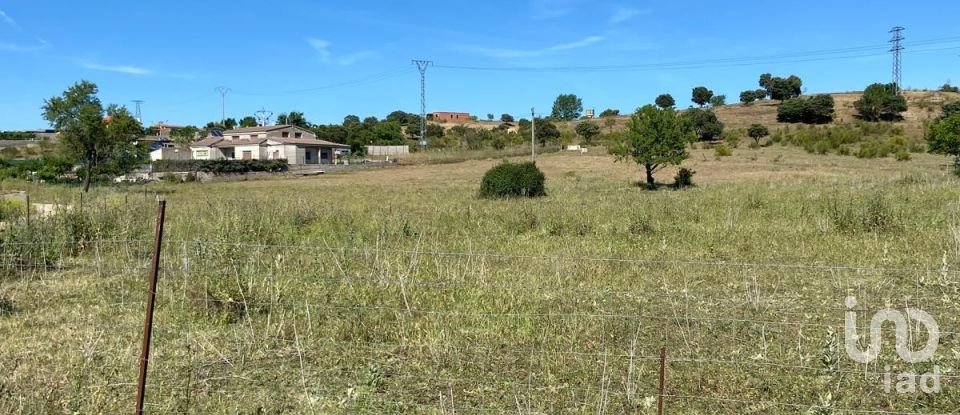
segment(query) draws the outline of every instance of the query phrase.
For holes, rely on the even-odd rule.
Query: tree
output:
[[[655,104],[662,109],[674,107],[675,105],[675,101],[671,94],[660,94],[655,100]]]
[[[739,97],[741,102],[745,105],[749,105],[758,99],[754,90],[748,90],[741,92]]]
[[[536,119],[536,139],[542,146],[546,146],[548,144],[558,142],[561,135],[560,130],[551,121],[544,119]]]
[[[717,117],[715,113],[710,109],[693,108],[685,111],[681,116],[699,139],[705,141],[717,140],[723,133],[724,125]]]
[[[821,124],[829,123],[833,120],[834,110],[834,101],[832,96],[828,95],[818,95],[810,98],[797,98],[789,99],[781,103],[778,107],[777,120],[781,122],[794,123]]]
[[[582,100],[574,94],[561,94],[555,99],[552,109],[551,118],[564,121],[570,121],[579,118],[583,109]]]
[[[223,119],[223,123],[222,127],[227,130],[230,130],[236,128],[239,124],[237,120],[231,117],[224,120]]]
[[[757,101],[761,101],[767,98],[768,95],[766,90],[764,89],[758,89],[754,91],[754,97],[755,95]]]
[[[941,92],[947,92],[960,93],[960,87],[956,86],[953,86],[948,82],[941,86],[939,90]]]
[[[593,139],[600,134],[601,130],[600,126],[595,123],[591,121],[583,121],[578,123],[575,129],[576,133],[583,139],[583,144],[587,145],[591,145]]]
[[[955,164],[960,166],[960,114],[955,114],[950,117],[938,120],[931,124],[927,132],[926,137],[929,148],[929,152],[937,154],[951,155],[955,157]]]
[[[942,114],[941,118],[948,118],[956,114],[960,114],[960,101],[956,101],[950,103],[943,106],[942,109],[943,114]]]
[[[747,132],[748,136],[754,139],[757,145],[759,145],[761,139],[769,135],[769,131],[767,127],[763,125],[759,124],[751,124],[748,128]]]
[[[646,105],[635,112],[628,123],[627,133],[623,135],[620,142],[610,148],[610,152],[615,155],[618,161],[630,160],[644,167],[647,187],[651,189],[656,187],[654,173],[664,166],[669,165],[678,165],[689,156],[686,150],[688,143],[693,141],[694,137],[684,121],[673,108],[659,109],[652,105]]]
[[[306,129],[310,129],[310,123],[307,121],[303,112],[292,111],[288,114],[286,113],[282,113],[277,116],[276,123],[279,125],[291,125],[299,127]]]
[[[362,126],[365,128],[370,129],[376,127],[379,122],[379,120],[374,116],[369,116],[365,118],[364,118],[362,122]]]
[[[604,124],[608,129],[609,133],[612,134],[613,132],[613,128],[616,124],[617,121],[615,117],[610,116],[608,117],[604,117],[603,120]]]
[[[501,122],[506,123],[511,123],[515,122],[515,120],[513,116],[509,114],[505,113],[503,114],[502,114],[500,118]]]
[[[129,169],[138,160],[137,151],[133,143],[143,132],[142,125],[124,108],[111,104],[105,111],[97,95],[98,89],[94,83],[87,81],[79,81],[61,94],[44,101],[43,116],[52,126],[60,132],[60,140],[66,157],[82,160],[84,167],[84,193],[89,190],[92,175],[107,169]]]
[[[763,96],[757,96],[757,99],[762,99],[768,96],[772,99],[782,101],[800,96],[802,92],[802,79],[794,75],[790,75],[788,78],[774,77],[768,73],[760,75],[759,85],[763,88]]]
[[[190,126],[174,129],[170,132],[170,136],[174,143],[181,147],[185,147],[192,143],[198,135],[199,131],[198,127]]]
[[[692,90],[692,101],[701,107],[702,107],[709,103],[714,94],[712,90],[707,89],[707,88],[702,86],[698,86]]]
[[[875,83],[866,88],[861,99],[855,102],[853,106],[857,109],[860,118],[870,121],[893,121],[901,118],[901,113],[907,111],[907,103],[904,97],[897,94],[897,85],[892,83],[887,84]]]
[[[250,127],[254,127],[258,126],[258,123],[255,117],[251,116],[246,116],[240,120],[239,125],[242,128]]]
[[[726,96],[724,95],[714,95],[710,100],[710,105],[713,107],[721,107],[726,105]]]
[[[351,114],[344,117],[343,121],[341,125],[346,128],[354,128],[360,126],[361,122],[359,117]]]
[[[617,109],[612,109],[608,108],[601,112],[599,115],[600,118],[610,117],[614,117],[619,115],[620,111]]]
[[[489,121],[493,121],[495,117],[494,114],[490,113],[488,113],[487,116],[487,120]]]

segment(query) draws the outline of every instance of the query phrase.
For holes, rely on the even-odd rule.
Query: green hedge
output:
[[[480,197],[487,198],[528,197],[545,196],[545,176],[532,162],[528,162],[516,164],[505,162],[490,169],[483,177],[480,190]]]
[[[286,159],[268,160],[227,160],[157,160],[152,163],[152,171],[156,173],[171,172],[204,172],[216,174],[247,173],[252,172],[284,172],[288,170],[289,166]]]

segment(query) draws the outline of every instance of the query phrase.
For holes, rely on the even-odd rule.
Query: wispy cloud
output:
[[[119,73],[133,75],[149,75],[153,73],[151,70],[141,67],[126,65],[105,65],[90,61],[81,61],[80,64],[85,68],[94,70]]]
[[[530,0],[530,6],[531,12],[530,16],[534,19],[539,20],[545,20],[557,18],[570,14],[575,10],[579,0]]]
[[[5,52],[27,53],[32,52],[39,52],[51,47],[50,43],[42,39],[37,39],[37,44],[28,45],[4,42],[0,42],[0,51]]]
[[[315,38],[307,38],[307,42],[312,49],[317,53],[321,62],[326,63],[334,63],[343,66],[348,66],[377,56],[377,51],[359,51],[335,57],[331,49],[332,43],[326,40]]]
[[[621,6],[616,9],[613,15],[609,18],[608,23],[611,24],[618,24],[626,22],[636,17],[646,15],[651,13],[651,11],[647,9],[639,9],[623,7]]]
[[[314,38],[308,38],[307,41],[311,48],[312,48],[317,52],[320,59],[325,63],[330,61],[331,54],[329,50],[331,43],[325,40]]]
[[[473,47],[462,47],[461,50],[468,52],[490,57],[506,59],[513,58],[538,57],[564,51],[587,47],[605,40],[605,36],[590,36],[579,40],[538,49],[521,49],[499,48]]]
[[[20,27],[14,19],[7,14],[2,10],[0,10],[0,21],[1,21],[7,25],[17,30],[20,30]]]
[[[339,65],[346,66],[352,65],[361,61],[373,58],[373,57],[377,56],[377,52],[373,51],[360,51],[339,57],[336,61]]]

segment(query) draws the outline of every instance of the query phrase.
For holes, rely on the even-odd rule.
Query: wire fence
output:
[[[656,413],[656,399],[664,399],[665,413],[952,413],[960,404],[960,375],[957,304],[960,300],[960,272],[941,263],[892,266],[594,257],[430,250],[415,247],[275,245],[202,240],[167,240],[163,245],[146,409],[152,413],[545,413]],[[0,319],[0,370],[11,375],[0,383],[0,409],[10,413],[57,412],[112,412],[129,410],[134,391],[152,240],[96,240],[78,244],[48,241],[4,245],[0,251],[0,299],[10,304]],[[854,348],[867,349],[874,313],[886,310],[924,309],[940,326],[937,352],[931,359],[911,364],[898,357],[893,327],[884,326],[882,351],[872,363],[856,363],[847,352],[847,324],[856,322]],[[905,345],[918,351],[930,336],[919,322],[911,320]],[[658,380],[661,348],[667,351],[663,391]],[[847,296],[856,298],[857,307],[846,305]],[[25,255],[26,250],[43,251],[43,255]]]

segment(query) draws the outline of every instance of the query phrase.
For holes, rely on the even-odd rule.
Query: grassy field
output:
[[[550,153],[537,159],[547,177],[548,197],[536,200],[481,200],[476,197],[480,178],[499,158],[361,171],[307,178],[96,189],[80,201],[76,188],[5,182],[2,188],[30,190],[32,200],[72,206],[58,215],[12,226],[3,232],[0,301],[0,413],[115,413],[133,410],[148,265],[157,194],[169,202],[147,401],[150,413],[396,413],[463,414],[655,413],[660,349],[667,349],[666,414],[858,413],[950,413],[960,406],[960,340],[953,333],[960,325],[960,188],[946,158],[917,153],[909,162],[809,154],[799,148],[774,146],[757,149],[736,148],[729,158],[698,148],[684,165],[697,171],[694,189],[649,191],[638,188],[639,169],[601,154]],[[856,295],[860,327],[881,307],[921,307],[937,319],[942,333],[935,361],[908,365],[897,358],[891,329],[878,362],[858,365],[844,354],[844,297]],[[935,364],[943,375],[940,394],[883,394],[882,372],[929,372]],[[669,184],[675,170],[658,172],[658,180]],[[917,350],[927,339],[918,332],[911,340]]]

